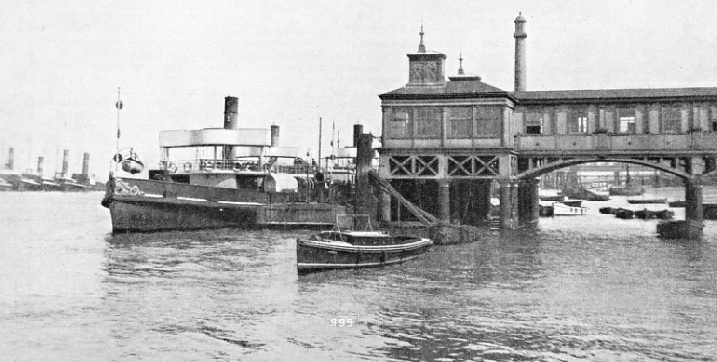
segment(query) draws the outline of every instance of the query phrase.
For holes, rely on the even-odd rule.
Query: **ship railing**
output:
[[[171,174],[205,173],[220,172],[248,172],[281,173],[300,175],[312,174],[316,173],[316,167],[311,165],[294,165],[264,164],[262,168],[257,162],[242,160],[225,160],[203,159],[188,160],[160,161],[160,169]]]

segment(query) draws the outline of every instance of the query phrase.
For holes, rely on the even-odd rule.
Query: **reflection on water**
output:
[[[111,235],[107,210],[98,206],[102,194],[54,195],[30,193],[0,195],[0,236],[0,262],[1,354],[9,360],[75,360],[79,361],[192,360],[285,360],[568,361],[572,360],[709,361],[717,354],[717,222],[707,221],[704,241],[662,240],[655,235],[656,221],[622,220],[596,212],[603,203],[588,203],[589,216],[541,219],[539,229],[491,234],[473,243],[435,247],[420,258],[398,266],[379,269],[333,271],[297,276],[295,239],[312,231],[221,230]],[[625,199],[615,198],[612,206],[628,206]]]

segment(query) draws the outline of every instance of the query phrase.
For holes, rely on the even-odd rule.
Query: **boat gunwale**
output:
[[[297,263],[297,268],[300,269],[354,269],[358,267],[377,267],[402,263],[406,261],[414,259],[420,256],[422,254],[417,254],[393,260],[382,262],[361,263],[349,264],[320,263]]]
[[[344,245],[338,244],[333,241],[327,241],[307,240],[297,239],[297,247],[302,246],[317,249],[350,252],[354,253],[361,252],[369,252],[373,253],[410,251],[424,247],[433,245],[433,241],[431,239],[416,237],[416,241],[401,244],[391,245],[354,245],[347,243],[343,243],[349,245]]]

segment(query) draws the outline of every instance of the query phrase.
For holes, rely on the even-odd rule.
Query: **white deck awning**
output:
[[[170,130],[160,132],[159,139],[159,146],[165,148],[193,147],[210,146],[238,146],[261,147],[269,147],[269,133],[267,129],[248,128],[235,130],[219,128],[209,128],[197,130]]]

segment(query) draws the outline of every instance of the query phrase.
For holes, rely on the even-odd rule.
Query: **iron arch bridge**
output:
[[[594,155],[594,156],[539,157],[519,157],[516,178],[520,180],[529,180],[560,169],[581,164],[604,162],[615,162],[646,166],[678,177],[685,180],[692,181],[708,176],[717,176],[717,164],[714,156],[698,157],[677,157],[673,156],[667,157],[622,157]]]

